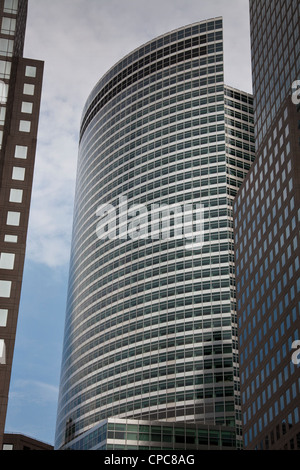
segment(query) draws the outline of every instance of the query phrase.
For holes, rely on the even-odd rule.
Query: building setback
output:
[[[224,85],[223,34],[221,17],[180,28],[154,39],[126,56],[107,72],[94,88],[84,107],[81,125],[68,296],[57,421],[55,448],[71,447],[82,433],[89,435],[109,418],[166,423],[181,423],[182,427],[200,423],[208,427],[224,427],[235,432],[238,448],[241,444],[241,422],[240,409],[232,206],[235,195],[254,159],[253,96]],[[201,243],[190,246],[188,238],[175,232],[180,225],[171,225],[168,239],[163,236],[163,225],[148,233],[146,212],[154,203],[160,208],[191,206],[194,212],[202,204]],[[194,213],[185,219],[195,224]],[[108,214],[116,216],[103,223]]]
[[[43,70],[43,62],[31,59],[23,58],[23,51],[27,11],[27,0],[0,0],[0,160],[0,448],[2,448],[14,347],[21,289],[32,183],[36,146]]]
[[[257,157],[238,193],[234,206],[236,254],[237,299],[240,363],[241,397],[244,443],[246,449],[300,449],[299,396],[300,392],[299,343],[300,306],[299,247],[300,171],[299,152],[299,100],[294,92],[293,83],[300,78],[299,37],[299,2],[282,0],[265,2],[260,0],[250,0],[251,41]]]

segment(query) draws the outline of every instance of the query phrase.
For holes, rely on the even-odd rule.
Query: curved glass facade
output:
[[[110,70],[97,84],[88,99],[83,113],[81,126],[71,259],[55,448],[112,416],[149,420],[197,422],[240,427],[238,363],[236,331],[234,261],[232,226],[232,201],[254,157],[252,96],[224,86],[223,61],[222,18],[216,18],[179,29],[155,39],[131,53]],[[177,221],[169,227],[168,237],[160,236],[159,230],[150,236],[144,225],[148,215],[141,219],[141,208],[158,207],[202,207],[202,243],[188,250],[185,237],[174,236]],[[106,239],[99,237],[100,208],[114,209],[116,217],[106,228],[108,235]]]

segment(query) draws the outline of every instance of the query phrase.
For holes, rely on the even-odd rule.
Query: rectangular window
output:
[[[20,159],[26,159],[27,157],[28,147],[24,146],[22,146],[16,145],[15,152],[15,153],[14,157]]]
[[[0,54],[3,56],[12,57],[14,42],[15,41],[7,39],[1,38],[0,39]]]
[[[27,102],[22,102],[21,112],[24,113],[32,114],[33,107],[33,103]]]
[[[13,18],[3,17],[2,22],[1,33],[10,35],[14,35],[16,27],[16,19]]]
[[[25,76],[30,77],[31,77],[35,78],[36,76],[36,69],[37,71],[36,67],[32,66],[26,66],[25,75]]]
[[[3,444],[3,446],[2,450],[11,451],[13,450],[13,444]]]
[[[24,181],[25,177],[25,168],[17,167],[13,167],[12,178],[13,180]]]
[[[0,339],[0,364],[6,364],[6,350],[5,341],[2,339]]]
[[[0,109],[0,125],[2,125],[3,127],[5,120],[6,112],[6,108],[3,106],[1,106]]]
[[[0,280],[0,297],[7,298],[11,297],[10,296],[12,283],[13,282],[9,281]]]
[[[4,269],[13,270],[14,268],[15,254],[9,253],[1,253],[0,256],[0,269]]]
[[[10,78],[11,66],[11,62],[7,61],[0,60],[0,78]]]
[[[0,84],[0,104],[2,105],[6,103],[7,102],[8,90],[8,84],[4,83],[1,79]],[[0,52],[1,54],[1,50]]]
[[[6,12],[16,14],[18,9],[18,0],[5,0],[4,5],[4,12]]]
[[[22,203],[23,194],[23,190],[13,189],[10,190],[10,195],[9,202],[18,203]]]
[[[18,212],[13,212],[9,211],[7,215],[7,225],[15,226],[19,226],[20,222],[20,213]]]
[[[8,310],[4,309],[0,309],[0,327],[6,327],[7,324]]]
[[[24,132],[25,132],[29,133],[31,128],[31,123],[30,121],[20,120],[19,127],[19,131]]]
[[[26,95],[32,95],[30,96],[34,95],[35,86],[34,85],[25,83],[23,89],[23,93]]]
[[[18,236],[12,235],[5,235],[4,240],[5,242],[10,243],[17,243],[18,241]]]

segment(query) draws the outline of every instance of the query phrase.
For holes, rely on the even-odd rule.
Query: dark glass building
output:
[[[96,84],[85,105],[81,125],[70,271],[55,448],[71,447],[83,435],[87,436],[109,418],[180,424],[182,428],[197,423],[234,429],[238,448],[241,443],[241,424],[237,340],[232,205],[237,191],[249,169],[255,154],[252,96],[224,85],[223,37],[222,18],[215,18],[177,29],[153,40],[135,50],[119,62]],[[164,215],[153,225],[153,205],[160,210],[189,208],[183,219],[173,219],[168,236],[164,236]],[[194,228],[189,237],[177,231],[182,225]],[[201,207],[201,230],[196,227],[195,212]],[[195,233],[201,234],[201,240],[192,240]]]
[[[9,387],[20,298],[26,242],[28,220],[36,146],[43,70],[43,62],[30,59],[23,58],[23,51],[27,11],[27,0],[0,0],[0,183],[0,447],[1,449],[6,416]]]
[[[87,431],[68,442],[62,448],[62,450],[149,450],[153,451],[184,450],[236,450],[236,429],[225,426],[209,425],[197,423],[150,421],[134,419],[124,419],[112,417],[104,420]]]
[[[300,279],[299,275],[300,245],[299,235],[300,199],[300,160],[299,99],[295,90],[296,81],[300,79],[299,14],[299,2],[295,0],[282,0],[274,1],[250,0],[252,60],[257,156],[239,192],[234,205],[234,217],[236,252],[236,279],[240,364],[241,398],[244,441],[245,449],[300,449],[300,365],[299,343],[300,321]]]

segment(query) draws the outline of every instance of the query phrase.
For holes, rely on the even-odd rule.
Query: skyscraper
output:
[[[237,295],[242,415],[245,449],[300,449],[299,395],[300,391],[299,344],[300,305],[299,250],[300,169],[299,164],[299,102],[294,86],[300,77],[299,36],[299,2],[282,0],[265,2],[260,0],[250,0],[251,40],[257,157],[237,196],[234,206],[236,257]]]
[[[27,12],[27,0],[0,0],[0,143],[0,448],[2,448],[2,442],[5,423],[10,379],[20,298],[26,242],[35,154],[40,103],[43,69],[43,62],[30,59],[23,58],[23,51]]]
[[[87,449],[105,439],[107,420],[134,420],[149,430],[150,423],[191,425],[191,435],[184,434],[186,442],[197,446],[204,431],[197,424],[234,429],[239,447],[241,426],[236,321],[232,202],[254,158],[253,96],[224,85],[223,34],[221,18],[215,18],[178,29],[154,39],[126,56],[108,71],[91,92],[83,111],[81,126],[67,307],[55,448],[72,448],[72,443]],[[145,445],[141,428],[131,443],[134,448]],[[114,430],[125,425],[117,421]]]

